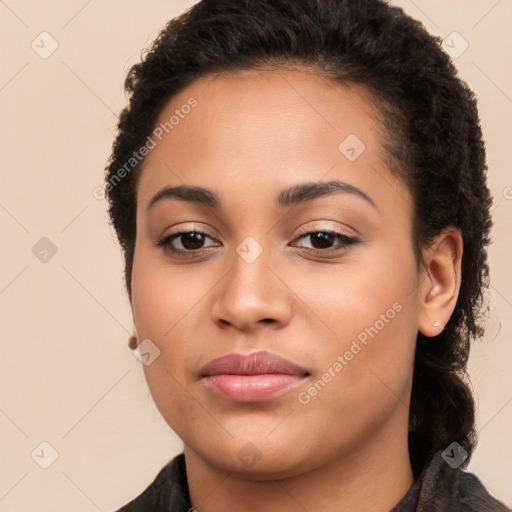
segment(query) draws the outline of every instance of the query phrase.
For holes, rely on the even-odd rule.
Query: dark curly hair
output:
[[[125,261],[125,281],[131,301],[131,276],[136,234],[136,184],[144,160],[138,161],[126,173],[126,164],[154,130],[159,114],[170,99],[196,79],[214,72],[234,72],[252,69],[283,69],[300,66],[337,83],[361,85],[371,92],[382,118],[382,139],[390,169],[407,184],[414,200],[413,244],[417,262],[424,265],[422,252],[444,228],[452,226],[460,230],[463,240],[462,273],[460,291],[455,309],[443,331],[434,340],[418,333],[409,421],[409,449],[412,466],[416,476],[436,451],[443,450],[455,440],[470,454],[462,466],[466,467],[476,444],[475,406],[466,371],[471,341],[483,334],[479,321],[483,308],[483,293],[489,282],[487,249],[492,221],[490,215],[492,200],[486,181],[485,149],[474,95],[441,48],[441,39],[429,34],[420,22],[380,0],[202,0],[182,15],[168,22],[140,62],[131,68],[125,81],[130,103],[121,113],[112,153],[106,169],[106,188],[110,217],[123,250]]]

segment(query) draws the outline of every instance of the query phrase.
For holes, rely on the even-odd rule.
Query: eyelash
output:
[[[184,250],[172,248],[171,242],[185,234],[198,233],[212,239],[206,232],[198,229],[193,230],[184,230],[175,232],[162,238],[157,244],[157,246],[162,248],[165,252],[170,253],[179,257],[193,257],[200,251],[204,251],[209,248],[203,248],[192,250]],[[338,248],[344,248],[358,244],[361,240],[349,236],[343,233],[327,229],[321,230],[303,232],[296,240],[304,238],[317,233],[323,233],[332,235],[341,241]],[[329,249],[321,249],[301,248],[310,253],[317,254],[328,254],[336,251],[338,249],[327,248]]]

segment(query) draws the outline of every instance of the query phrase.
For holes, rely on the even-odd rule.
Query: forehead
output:
[[[138,204],[147,205],[155,193],[165,185],[193,184],[217,190],[219,194],[252,201],[259,197],[268,197],[270,192],[280,190],[293,183],[337,179],[350,183],[379,195],[395,179],[386,167],[381,139],[382,126],[370,92],[360,86],[340,85],[305,70],[252,70],[233,74],[213,74],[202,77],[173,97],[160,114],[157,126],[164,127],[146,160],[138,188]],[[400,183],[393,183],[392,190],[396,196]],[[172,127],[168,123],[174,117]]]

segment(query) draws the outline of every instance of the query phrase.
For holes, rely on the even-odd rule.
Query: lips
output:
[[[256,402],[269,400],[285,393],[298,385],[309,375],[307,370],[283,358],[265,351],[245,355],[233,353],[213,360],[203,367],[201,371],[202,382],[212,392],[228,400],[238,402]]]
[[[204,366],[201,372],[201,376],[208,376],[222,374],[247,375],[275,374],[296,375],[306,375],[307,371],[285,359],[267,352],[262,351],[246,355],[238,354],[231,354],[215,359]]]

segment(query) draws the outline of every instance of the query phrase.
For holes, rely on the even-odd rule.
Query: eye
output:
[[[299,237],[298,240],[309,238],[313,247],[303,247],[309,251],[319,253],[332,252],[331,248],[335,241],[338,240],[337,246],[340,248],[344,248],[359,243],[358,239],[337,231],[327,230],[323,230],[321,231],[311,231],[304,234]]]
[[[206,239],[214,240],[206,232],[199,230],[181,230],[173,233],[162,238],[156,245],[162,248],[167,252],[177,256],[192,256],[198,252],[213,246],[204,246]],[[340,249],[359,243],[359,240],[340,232],[329,230],[323,230],[319,231],[310,231],[303,234],[295,240],[305,240],[310,239],[312,247],[302,247],[309,252],[318,253],[326,253],[335,252],[336,248],[332,249],[334,244]],[[291,245],[296,247],[296,241]],[[335,244],[336,239],[339,243]]]
[[[159,241],[157,245],[158,247],[162,247],[165,251],[179,255],[187,255],[187,253],[191,253],[205,249],[204,245],[206,237],[207,238],[214,240],[205,232],[198,230],[187,231],[184,230],[178,231],[166,236]],[[176,244],[181,245],[181,247],[176,247]]]

